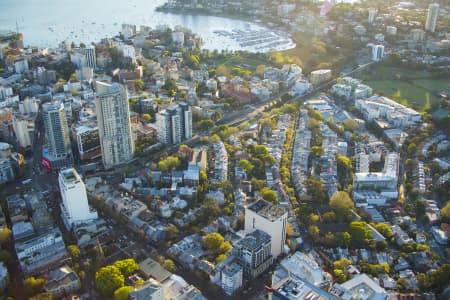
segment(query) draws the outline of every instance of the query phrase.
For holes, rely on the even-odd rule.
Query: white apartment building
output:
[[[384,56],[384,46],[382,45],[374,45],[372,48],[372,61],[381,61]]]
[[[235,291],[242,287],[243,277],[243,270],[241,266],[240,266],[236,263],[232,263],[224,268],[221,273],[221,286],[225,293],[230,296],[234,294]]]
[[[71,228],[72,226],[82,222],[92,220],[98,218],[97,212],[89,207],[86,190],[85,186],[81,178],[75,169],[69,168],[70,169],[61,170],[58,177],[60,191],[62,200],[61,207],[61,214],[67,228]]]
[[[329,69],[320,69],[310,73],[310,80],[311,84],[316,85],[323,83],[331,79],[332,73],[333,72]]]
[[[128,95],[124,87],[116,83],[112,84],[96,81],[96,87],[97,91],[96,98],[96,109],[102,157],[105,168],[109,168],[119,164],[123,164],[132,159],[134,151],[134,142],[132,138],[129,106],[128,99]]]
[[[376,15],[378,11],[376,8],[369,8],[368,11],[368,23],[372,25],[375,20]]]
[[[163,143],[170,144],[180,144],[183,140],[192,138],[192,113],[189,105],[181,101],[177,106],[172,106],[161,111],[156,115],[156,123],[158,140]]]
[[[287,210],[283,207],[275,204],[270,203],[264,200],[259,200],[245,208],[245,234],[248,234],[258,229],[265,232],[271,236],[271,253],[274,258],[278,257],[284,250],[286,235],[287,218],[288,216]]]
[[[439,4],[435,3],[431,3],[428,8],[428,12],[425,26],[425,30],[432,32],[436,32],[435,31],[437,20],[439,13]]]
[[[394,199],[398,197],[398,191],[397,187],[398,181],[399,159],[399,155],[396,153],[389,153],[386,157],[383,172],[365,173],[355,173],[353,181],[353,188],[355,193],[362,195],[361,192],[368,191],[377,191],[380,195],[389,199]]]
[[[283,269],[289,274],[292,274],[318,287],[323,287],[327,285],[330,281],[330,275],[325,272],[322,269],[313,258],[306,254],[301,252],[296,252],[291,256],[281,261],[280,266]]]
[[[26,148],[32,146],[34,136],[35,124],[35,116],[25,116],[17,114],[12,114],[12,121],[15,134],[20,147]]]
[[[34,114],[38,112],[39,107],[38,100],[35,98],[26,98],[26,99],[20,102],[19,103],[19,110],[21,114]]]
[[[410,126],[420,121],[421,117],[420,113],[410,108],[408,108],[386,97],[382,96],[374,96],[364,99],[359,99],[355,101],[355,105],[358,110],[362,113],[366,121],[371,121],[378,118],[383,118],[396,127],[402,129]]]

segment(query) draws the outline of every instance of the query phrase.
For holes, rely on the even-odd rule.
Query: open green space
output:
[[[257,57],[253,58],[243,57],[239,55],[236,55],[222,59],[217,60],[215,63],[217,66],[220,65],[224,65],[228,67],[242,67],[246,69],[248,69],[252,71],[255,71],[257,66],[260,65],[268,65],[271,63],[266,60],[258,58]]]
[[[364,83],[372,87],[375,93],[387,96],[404,105],[411,106],[422,111],[430,107],[431,105],[439,103],[441,99],[436,92],[450,88],[450,79],[448,75],[442,77],[425,70],[415,70],[404,68],[391,67],[380,65],[377,66],[365,73],[359,74],[355,77],[362,79]]]

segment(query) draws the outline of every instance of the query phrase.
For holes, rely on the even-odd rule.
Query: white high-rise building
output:
[[[86,48],[78,48],[73,50],[73,53],[71,53],[70,58],[71,62],[76,65],[78,69],[85,67],[96,69],[96,55],[94,46],[90,46]]]
[[[132,159],[134,151],[134,144],[132,138],[129,105],[127,92],[122,85],[115,83],[112,84],[96,81],[96,109],[99,133],[102,154],[102,158],[105,168],[109,168],[116,165],[124,163]]]
[[[377,10],[376,8],[369,8],[368,13],[368,23],[372,25],[375,20],[376,15],[378,11]]]
[[[382,45],[374,45],[372,48],[372,60],[375,61],[380,61],[384,56],[384,46]]]
[[[31,116],[27,115],[26,116],[18,114],[13,114],[12,119],[14,131],[18,142],[21,147],[26,148],[32,146],[33,142],[35,127],[35,116]]]
[[[163,143],[172,144],[180,144],[183,140],[192,138],[192,113],[188,104],[181,102],[177,106],[173,106],[159,112],[156,116],[156,124],[157,128],[158,140]]]
[[[286,235],[287,218],[288,216],[287,210],[283,207],[275,204],[270,203],[264,200],[259,200],[245,208],[245,234],[248,234],[258,229],[265,232],[271,236],[271,253],[274,258],[278,257],[284,250]]]
[[[47,140],[48,152],[51,158],[57,158],[55,159],[71,157],[72,153],[70,138],[70,134],[66,116],[65,108],[63,103],[59,102],[52,103],[47,103],[43,104],[42,109],[42,113],[45,129]]]
[[[227,295],[232,296],[236,290],[237,290],[242,287],[243,275],[243,270],[241,266],[236,263],[232,263],[232,264],[227,266],[222,270],[221,277],[221,286]]]
[[[436,25],[439,12],[439,4],[435,3],[432,3],[429,5],[428,12],[425,27],[426,30],[431,32],[435,32]]]
[[[33,114],[37,113],[39,108],[38,101],[36,98],[27,98],[20,102],[19,103],[19,110],[21,114]]]
[[[84,49],[84,53],[86,60],[86,66],[92,69],[96,69],[96,57],[95,48],[92,46],[91,46]]]
[[[68,229],[72,227],[72,226],[80,223],[98,218],[97,212],[89,207],[85,185],[76,170],[72,168],[60,170],[59,177],[59,186],[62,200],[61,209],[62,217]]]

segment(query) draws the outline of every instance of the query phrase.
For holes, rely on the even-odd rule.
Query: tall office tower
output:
[[[47,138],[48,152],[50,158],[55,159],[70,157],[72,156],[72,152],[70,138],[70,134],[66,116],[65,108],[63,103],[57,102],[52,103],[47,103],[43,104],[42,109],[42,113],[46,135]]]
[[[98,218],[97,212],[89,207],[85,185],[76,170],[72,168],[60,170],[59,177],[59,186],[62,200],[61,207],[61,214],[65,224],[68,229],[72,228],[72,226],[80,223]]]
[[[156,117],[156,122],[158,134],[158,140],[163,143],[172,144],[179,144],[184,140],[192,137],[192,113],[188,104],[181,102],[177,106],[173,106],[159,112]]]
[[[93,69],[96,69],[96,59],[95,48],[92,46],[91,46],[84,49],[84,53],[86,61],[86,66]]]
[[[426,30],[431,32],[435,32],[436,25],[439,12],[439,4],[435,3],[432,3],[429,5],[428,12],[425,27]]]
[[[377,13],[378,12],[376,8],[369,8],[368,11],[368,22],[369,24],[373,24],[374,21]]]
[[[112,84],[96,81],[96,109],[99,133],[103,164],[106,169],[128,161],[133,157],[134,147],[131,131],[130,115],[127,92],[122,85],[115,83]]]

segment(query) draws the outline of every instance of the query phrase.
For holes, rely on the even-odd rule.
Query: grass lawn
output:
[[[362,74],[358,74],[356,77],[364,80],[364,83],[372,87],[375,93],[381,94],[391,98],[396,101],[404,105],[411,106],[422,111],[428,108],[434,103],[438,103],[442,100],[435,93],[446,88],[450,88],[450,78],[432,78],[433,75],[427,71],[417,70],[412,70],[404,68],[389,67],[378,64],[375,68]]]
[[[251,71],[255,71],[257,66],[260,65],[269,65],[270,63],[262,59],[256,58],[245,58],[238,55],[234,55],[234,56],[216,61],[215,63],[217,66],[220,65],[224,65],[230,67],[245,66],[245,68],[251,70]]]

